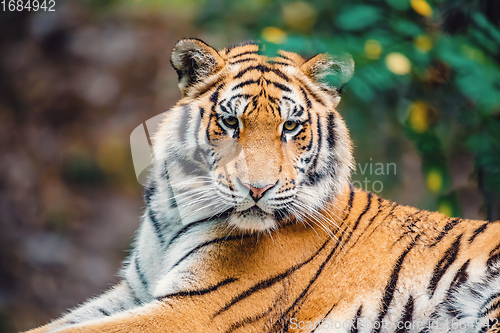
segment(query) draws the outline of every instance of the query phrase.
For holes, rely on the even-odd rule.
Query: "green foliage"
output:
[[[341,29],[347,31],[355,31],[365,29],[377,23],[382,17],[382,13],[380,9],[374,6],[366,5],[351,5],[349,6],[345,6],[339,13],[336,18],[336,25]]]

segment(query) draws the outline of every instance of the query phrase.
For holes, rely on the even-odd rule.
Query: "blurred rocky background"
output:
[[[350,53],[356,62],[356,74],[344,90],[340,109],[348,124],[356,146],[357,167],[355,184],[399,202],[442,212],[450,216],[499,219],[500,165],[500,3],[493,0],[476,1],[376,0],[357,2],[318,0],[313,2],[256,0],[97,1],[56,0],[54,12],[0,10],[0,333],[24,330],[44,323],[93,295],[99,294],[114,283],[120,263],[126,257],[143,208],[142,190],[135,177],[129,143],[131,131],[146,120],[168,110],[180,96],[176,84],[176,76],[169,63],[170,51],[180,37],[198,37],[219,48],[247,39],[262,40],[268,52],[283,48],[310,56],[317,52]]]

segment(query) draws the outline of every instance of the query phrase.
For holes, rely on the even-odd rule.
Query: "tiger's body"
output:
[[[307,61],[295,54],[284,52],[272,59],[260,55],[258,45],[246,44],[218,52],[200,41],[189,39],[179,41],[172,55],[172,63],[178,74],[183,98],[169,111],[154,141],[155,161],[145,195],[146,209],[133,250],[121,273],[122,283],[35,332],[288,332],[493,332],[500,317],[500,223],[459,219],[399,205],[350,186],[349,179],[353,163],[349,134],[342,119],[335,109],[340,99],[337,87],[328,87],[321,78],[333,66],[338,66],[337,74],[349,78],[353,66],[319,55]]]

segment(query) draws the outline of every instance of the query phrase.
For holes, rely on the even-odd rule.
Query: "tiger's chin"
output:
[[[265,212],[257,206],[255,206],[240,212],[234,212],[229,218],[228,222],[231,227],[235,227],[243,231],[250,232],[261,232],[274,229],[277,227],[277,223],[273,216]]]

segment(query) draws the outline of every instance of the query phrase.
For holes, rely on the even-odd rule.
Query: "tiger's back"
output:
[[[483,332],[495,325],[500,315],[500,223],[447,218],[443,215],[399,205],[348,185],[353,163],[350,138],[337,108],[340,86],[328,86],[322,78],[333,67],[348,79],[352,73],[351,64],[332,60],[323,54],[307,61],[296,54],[283,52],[271,59],[259,54],[259,47],[251,43],[218,52],[199,40],[181,40],[173,51],[172,64],[177,71],[183,98],[168,112],[155,140],[155,162],[146,194],[146,209],[134,249],[123,270],[123,281],[116,289],[84,305],[40,332],[62,327],[70,331],[115,331],[320,332]]]

